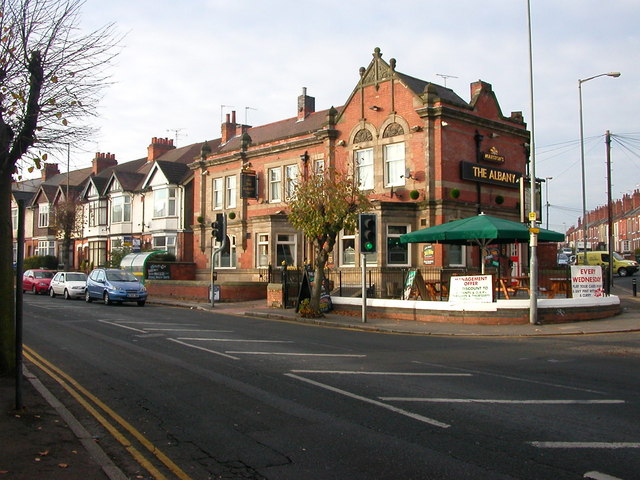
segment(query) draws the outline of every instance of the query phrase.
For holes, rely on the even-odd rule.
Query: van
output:
[[[619,276],[624,277],[622,276],[632,275],[637,272],[639,268],[639,264],[634,261],[625,259],[618,253],[613,251],[613,272],[617,272]],[[578,253],[576,257],[576,264],[581,265],[587,264],[592,265],[600,265],[604,267],[609,266],[609,253],[606,251],[588,251],[586,262],[585,261],[583,252]]]

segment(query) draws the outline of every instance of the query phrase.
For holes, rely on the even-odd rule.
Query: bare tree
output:
[[[27,162],[29,170],[40,167],[41,162],[47,158],[45,152],[63,148],[70,143],[78,143],[90,138],[93,132],[86,121],[86,117],[95,115],[97,105],[104,87],[108,84],[110,64],[117,54],[120,40],[112,23],[87,34],[80,25],[80,13],[84,2],[79,0],[0,0],[0,285],[13,285],[12,255],[11,196],[12,178],[20,162]],[[13,290],[5,288],[0,290],[0,374],[12,373],[15,364],[14,344],[15,340]]]
[[[83,209],[82,205],[78,205],[76,198],[72,197],[59,200],[52,211],[49,222],[49,226],[55,230],[58,238],[62,240],[62,253],[59,260],[63,261],[66,269],[71,269],[71,260],[70,249],[73,237],[80,234],[83,229]]]

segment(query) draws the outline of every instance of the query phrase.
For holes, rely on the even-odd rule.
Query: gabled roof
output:
[[[35,193],[32,198],[30,204],[31,206],[35,206],[36,203],[40,203],[41,196],[44,196],[48,203],[53,203],[57,190],[57,185],[49,185],[45,183],[42,183],[39,188]]]
[[[433,83],[418,79],[396,71],[396,76],[410,89],[417,95],[421,95],[427,91],[427,88],[444,102],[453,105],[461,107],[469,107],[469,104],[456,94],[452,89]]]

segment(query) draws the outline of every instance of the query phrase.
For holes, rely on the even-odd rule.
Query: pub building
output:
[[[296,115],[274,123],[254,127],[238,123],[235,112],[225,115],[220,138],[205,143],[199,157],[188,166],[193,170],[194,259],[199,279],[207,279],[211,266],[211,231],[203,226],[214,220],[217,213],[227,213],[228,247],[214,259],[218,282],[250,281],[260,269],[284,264],[299,267],[313,260],[310,243],[287,222],[288,200],[299,180],[331,168],[353,173],[372,202],[377,222],[377,252],[366,254],[367,267],[407,269],[413,267],[478,268],[482,260],[477,247],[435,244],[400,244],[398,237],[405,233],[482,213],[520,222],[527,207],[528,159],[529,134],[521,112],[503,114],[491,84],[479,80],[470,85],[470,100],[466,101],[450,88],[404,74],[396,69],[396,59],[385,60],[377,47],[367,68],[361,67],[353,88],[343,105],[316,111],[316,101],[304,88],[298,98]],[[337,240],[329,266],[334,270],[352,271],[360,267],[358,231],[342,231]],[[509,259],[505,274],[519,275],[527,269],[527,245],[499,246],[501,255]]]

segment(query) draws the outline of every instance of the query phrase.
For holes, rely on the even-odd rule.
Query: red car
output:
[[[24,272],[23,277],[22,289],[23,293],[28,290],[33,292],[35,294],[47,294],[51,280],[57,271],[52,270],[35,269],[31,269]]]

